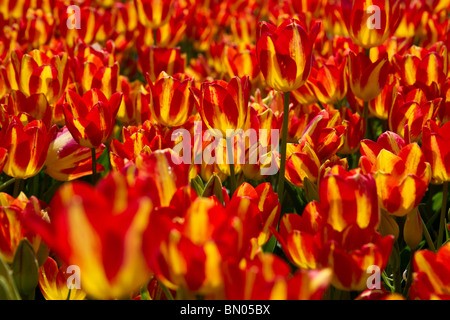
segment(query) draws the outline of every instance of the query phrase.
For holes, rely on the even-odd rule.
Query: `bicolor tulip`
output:
[[[432,118],[435,111],[439,109],[439,107],[442,102],[442,98],[439,98],[429,101],[428,100],[425,93],[420,89],[414,89],[410,91],[398,94],[388,113],[388,125],[390,130],[402,136],[405,140],[414,141],[419,141],[421,137],[423,127],[428,120]],[[406,125],[409,129],[405,129]]]
[[[330,269],[314,270],[299,270],[290,278],[290,269],[287,263],[274,254],[258,254],[254,260],[244,260],[240,263],[226,263],[223,268],[224,278],[225,295],[227,299],[236,300],[308,300],[320,300],[330,283],[332,274]]]
[[[138,127],[132,126],[122,128],[122,143],[116,139],[112,139],[110,143],[110,159],[112,168],[121,171],[129,161],[134,161],[140,153],[149,154],[153,151],[166,148],[171,146],[165,144],[165,140],[160,128],[156,125],[152,125],[148,120],[143,125]]]
[[[67,127],[75,140],[82,146],[90,148],[96,148],[107,141],[111,136],[115,123],[115,118],[122,99],[122,93],[114,93],[109,100],[106,97],[99,89],[91,89],[82,96],[78,95],[75,91],[69,90],[66,95],[66,102],[64,106],[64,114]]]
[[[365,48],[369,48],[376,47],[384,43],[387,38],[395,32],[400,23],[403,12],[406,6],[403,1],[396,0],[392,1],[388,0],[360,1],[356,0],[342,0],[341,5],[342,15],[349,34],[353,42],[359,46]]]
[[[10,79],[10,84],[16,83],[10,89],[19,90],[27,97],[31,95],[41,93],[45,95],[49,104],[54,104],[63,94],[67,86],[69,73],[67,64],[69,56],[65,53],[58,55],[51,55],[45,52],[37,50],[33,50],[25,54],[15,49],[11,54],[12,63],[14,70],[14,78],[13,83]]]
[[[360,99],[367,102],[377,97],[383,89],[386,83],[390,71],[390,67],[387,55],[382,56],[377,61],[373,62],[363,53],[356,54],[350,51],[348,59],[348,70],[350,87],[354,95]]]
[[[63,127],[56,132],[49,145],[44,168],[44,172],[54,179],[61,181],[69,181],[77,179],[84,176],[92,174],[92,167],[91,148],[80,146],[73,138],[67,127]],[[102,144],[95,148],[97,160],[102,153],[105,148],[106,147]],[[103,166],[100,164],[96,164],[98,173],[104,170]]]
[[[244,197],[248,197],[257,205],[260,212],[259,222],[261,230],[261,232],[258,237],[258,245],[261,246],[265,244],[269,239],[272,233],[271,232],[270,227],[275,228],[279,221],[281,210],[277,195],[274,191],[270,183],[263,183],[254,188],[249,183],[244,183],[235,191],[234,196]]]
[[[450,123],[446,123],[440,127],[432,120],[428,120],[426,124],[423,128],[422,141],[422,149],[426,160],[431,166],[432,183],[441,184],[447,181],[450,181],[450,146],[448,143],[448,138],[450,135]]]
[[[158,28],[162,26],[167,23],[171,16],[174,4],[174,0],[134,0],[137,12],[138,17],[141,24],[149,28],[154,29]]]
[[[55,25],[55,19],[49,12],[45,12],[41,9],[32,9],[30,8],[27,12],[26,16],[22,17],[21,24],[21,28],[18,36],[20,42],[27,43],[31,46],[35,48],[45,44],[53,37],[53,33]]]
[[[391,132],[385,132],[378,138],[377,142],[366,140],[362,140],[360,149],[362,156],[360,160],[360,166],[365,173],[371,173],[374,177],[376,182],[379,201],[382,209],[393,215],[399,216],[403,216],[414,209],[420,202],[426,191],[431,178],[431,171],[430,164],[426,162],[424,154],[420,148],[416,143],[406,144],[404,140],[396,134]]]
[[[450,243],[447,243],[439,249],[437,253],[426,250],[420,250],[414,254],[413,265],[413,280],[410,291],[410,298],[416,300],[450,300],[450,272],[448,263],[450,255]]]
[[[127,78],[121,77],[120,91],[123,92],[123,99],[118,111],[116,118],[125,126],[132,125],[141,124],[150,119],[151,115],[149,100],[150,100],[149,94],[143,84],[139,81],[134,81],[131,83],[128,82]]]
[[[30,122],[34,120],[42,120],[48,129],[51,127],[52,121],[52,109],[47,101],[46,96],[42,93],[37,94],[33,94],[28,97],[20,91],[15,90],[10,93],[7,106],[6,111],[9,115],[13,115],[18,117],[21,121],[26,123]]]
[[[143,258],[142,251],[143,232],[147,225],[153,208],[152,198],[144,194],[142,187],[137,184],[130,184],[126,176],[115,172],[99,182],[96,188],[83,182],[73,182],[62,186],[54,196],[50,204],[50,222],[40,219],[26,213],[24,219],[27,226],[42,237],[43,241],[53,250],[65,265],[77,265],[81,273],[80,279],[82,289],[91,297],[99,299],[114,299],[126,297],[131,292],[140,288],[149,277],[149,271]]]
[[[23,223],[23,219],[25,210],[30,214],[34,215],[40,219],[49,219],[46,210],[47,205],[33,196],[29,198],[22,192],[15,198],[8,194],[1,192],[0,197],[0,254],[5,261],[9,263],[12,263],[20,241],[25,238],[29,241],[32,246],[35,253],[37,253],[41,245],[41,237],[27,228]]]
[[[360,141],[364,138],[364,134],[366,129],[366,124],[364,119],[357,113],[352,113],[349,108],[344,107],[339,110],[342,116],[342,123],[346,130],[343,139],[343,143],[342,147],[338,151],[338,153],[343,154],[351,154],[357,151],[360,145]]]
[[[336,61],[336,58],[333,57],[324,62],[323,65],[317,67],[313,66],[308,80],[313,91],[318,100],[323,104],[331,104],[333,105],[339,103],[346,96],[348,83],[347,77],[347,59],[345,58],[340,62]]]
[[[279,231],[275,233],[285,253],[292,262],[299,267],[308,269],[331,268],[333,272],[332,285],[343,290],[364,290],[368,276],[367,269],[370,265],[375,265],[382,269],[386,268],[393,242],[393,236],[382,237],[376,230],[379,222],[379,213],[375,182],[371,175],[365,175],[359,170],[348,172],[341,167],[333,166],[321,180],[319,186],[319,194],[320,202],[315,201],[308,203],[302,215],[292,214],[285,214],[281,220]]]
[[[75,287],[74,281],[70,281],[71,272],[77,271],[74,269],[68,269],[68,266],[62,266],[58,267],[57,263],[52,257],[48,257],[44,264],[39,268],[39,286],[43,296],[47,300],[84,300],[86,297],[86,293],[81,289]],[[74,287],[69,289],[69,282]]]
[[[172,76],[178,73],[184,73],[186,61],[186,54],[182,54],[180,48],[163,48],[152,46],[148,47],[142,48],[138,48],[138,62],[142,72],[144,75],[148,73],[149,79],[153,82],[155,82],[157,78],[163,71]]]
[[[193,80],[182,74],[178,74],[172,77],[163,72],[162,72],[154,84],[148,79],[151,91],[151,95],[150,108],[152,116],[152,119],[161,125],[169,127],[177,127],[185,124],[192,112],[194,107],[194,99],[191,95],[190,88],[193,87]]]
[[[235,130],[243,128],[247,118],[249,95],[249,77],[245,76],[242,78],[234,77],[228,83],[224,81],[218,80],[211,82],[203,82],[200,89],[192,87],[191,90],[195,98],[197,108],[204,122],[208,129],[214,129],[219,130],[223,138],[227,138],[231,137]]]
[[[258,77],[260,73],[260,69],[258,63],[256,55],[256,51],[255,47],[248,45],[241,49],[236,46],[226,46],[224,51],[226,69],[229,77],[231,78],[236,76],[241,78],[248,74],[250,81],[254,80]]]
[[[7,126],[3,126],[0,132],[0,147],[8,150],[8,156],[3,168],[3,172],[12,177],[19,179],[26,179],[34,176],[39,173],[45,163],[48,148],[52,138],[57,128],[54,126],[48,130],[42,120],[34,120],[25,126],[18,118],[13,116]]]
[[[304,20],[287,19],[278,27],[271,23],[263,22],[259,23],[257,34],[256,53],[260,67],[262,73],[268,86],[276,90],[284,92],[289,92],[299,88],[305,83],[309,76],[312,64],[312,51],[315,40],[320,30],[320,22],[315,22],[309,29]]]

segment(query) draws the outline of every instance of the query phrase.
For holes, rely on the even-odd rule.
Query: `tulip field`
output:
[[[0,0],[0,300],[450,300],[450,35],[450,0]],[[188,307],[180,314],[200,312]]]

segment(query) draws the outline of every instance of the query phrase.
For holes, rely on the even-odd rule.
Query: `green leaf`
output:
[[[13,262],[11,266],[13,274],[13,278],[18,290],[22,297],[28,297],[33,294],[38,284],[39,276],[39,268],[37,259],[32,246],[27,239],[22,239],[19,244],[16,251]]]
[[[147,283],[141,287],[140,292],[140,296],[141,300],[151,300],[151,298],[147,287]]]
[[[19,300],[21,299],[16,287],[14,281],[12,277],[12,272],[10,268],[7,263],[3,260],[2,256],[0,254],[0,279],[2,280],[0,291],[1,291],[0,296],[6,295],[11,300]]]
[[[268,242],[263,246],[263,252],[266,252],[273,253],[274,250],[277,243],[276,237],[273,235],[272,235]]]
[[[440,211],[442,204],[443,193],[442,191],[437,193],[432,197],[432,210],[435,211]]]
[[[40,245],[37,252],[36,256],[38,263],[39,267],[40,267],[44,264],[47,259],[49,255],[49,249],[45,243],[41,241]]]
[[[13,300],[13,294],[11,291],[11,290],[10,286],[5,278],[6,277],[0,276],[0,300]]]

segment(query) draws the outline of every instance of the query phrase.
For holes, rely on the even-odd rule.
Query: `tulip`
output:
[[[397,0],[392,1],[386,0],[365,1],[351,0],[342,0],[341,5],[342,15],[352,41],[359,46],[367,49],[368,48],[376,47],[384,43],[387,38],[396,31],[405,8],[404,2]]]
[[[367,102],[375,98],[380,94],[386,83],[390,69],[389,62],[386,55],[373,62],[361,52],[357,55],[350,51],[348,62],[349,62],[348,67],[349,79],[350,87],[355,96],[364,101]]]
[[[256,56],[256,51],[254,47],[247,45],[244,49],[238,50],[240,49],[232,46],[226,46],[224,55],[226,59],[225,58],[226,69],[229,77],[234,77],[236,76],[241,78],[247,75],[252,82],[259,76],[260,72]]]
[[[186,77],[186,76],[179,74],[173,77],[168,75],[164,72],[162,72],[154,84],[149,81],[151,92],[152,100],[150,104],[150,108],[153,120],[157,121],[161,125],[171,127],[177,127],[185,124],[192,112],[194,105],[194,98],[191,96],[190,89],[193,85],[193,80]]]
[[[290,270],[289,266],[281,259],[275,255],[266,253],[267,254],[260,254],[253,260],[244,260],[241,264],[231,263],[226,263],[224,267],[225,280],[224,278],[226,299],[237,300],[250,300],[254,299],[259,300],[283,300],[287,299],[310,300],[320,300],[325,291],[329,286],[331,278],[331,270],[327,269],[319,270],[300,270],[295,273],[292,278],[288,277]]]
[[[423,128],[428,119],[431,119],[434,113],[442,102],[442,98],[435,99],[429,102],[424,92],[420,89],[415,89],[407,93],[398,94],[388,113],[388,121],[389,129],[404,137],[405,140],[409,139],[411,142],[419,141],[421,137]],[[408,126],[408,131],[405,130],[405,126]]]
[[[45,12],[41,9],[28,9],[26,16],[22,17],[22,22],[23,26],[19,33],[19,38],[21,42],[28,42],[31,46],[35,48],[45,44],[51,39],[53,35],[53,31],[55,24],[55,20],[50,13]]]
[[[348,172],[341,167],[335,166],[325,177],[321,179],[319,189],[319,196],[322,207],[325,213],[323,218],[336,230],[340,232],[354,222],[362,229],[369,228],[373,230],[377,229],[380,218],[380,214],[377,197],[377,186],[374,178],[370,175],[365,175],[358,169]]]
[[[167,23],[171,16],[174,0],[134,0],[140,23],[148,28],[155,29],[160,27]]]
[[[81,287],[86,294],[97,299],[119,299],[127,296],[131,292],[140,288],[149,277],[149,271],[143,258],[142,251],[143,232],[148,223],[150,214],[153,209],[153,203],[150,197],[144,194],[141,186],[128,183],[125,175],[116,173],[99,182],[96,189],[84,182],[73,182],[62,186],[54,196],[50,204],[50,223],[26,213],[24,219],[26,226],[41,236],[43,240],[65,265],[79,266]]]
[[[159,74],[163,71],[172,76],[178,73],[185,73],[186,55],[181,53],[180,48],[163,48],[152,46],[149,47],[141,48],[138,47],[138,61],[140,68],[144,75],[148,73],[149,79],[153,82],[155,82]]]
[[[12,117],[8,126],[3,126],[0,135],[0,147],[4,148],[8,150],[8,158],[4,164],[3,171],[8,175],[17,179],[26,179],[35,176],[43,167],[45,163],[48,148],[52,137],[56,129],[55,125],[48,131],[42,120],[35,120],[24,126],[17,117]]]
[[[12,64],[14,69],[14,74],[17,87],[12,87],[13,90],[20,90],[27,98],[31,95],[41,93],[45,95],[49,104],[54,104],[63,94],[66,88],[68,79],[68,70],[67,61],[68,57],[66,53],[60,55],[48,56],[45,52],[37,50],[30,51],[29,53],[24,54],[16,50],[11,53]]]
[[[290,19],[285,21],[278,27],[268,22],[260,22],[257,34],[257,44],[256,46],[257,56],[261,71],[267,83],[272,88],[284,92],[289,92],[297,89],[305,83],[309,76],[312,63],[312,51],[314,42],[320,29],[320,23],[315,23],[310,30],[308,28],[303,20]]]
[[[57,132],[50,142],[45,163],[44,171],[52,178],[61,181],[71,181],[87,175],[92,175],[92,168],[91,149],[81,146],[76,142],[67,128],[68,127],[63,127]],[[106,147],[102,144],[95,149],[97,160],[100,156],[105,148]],[[103,165],[97,164],[96,172],[100,172],[104,170]]]
[[[136,156],[136,167],[140,176],[146,177],[151,186],[154,190],[152,195],[155,203],[155,205],[168,206],[173,196],[179,188],[185,187],[189,185],[189,173],[190,165],[182,162],[180,157],[171,149],[168,148],[163,150],[157,150],[149,154],[142,153]]]
[[[416,300],[438,300],[436,299],[446,300],[450,299],[450,283],[448,258],[450,254],[450,243],[448,243],[440,248],[437,253],[426,250],[420,250],[414,254],[413,263],[413,281],[410,290],[410,298]]]
[[[405,222],[404,227],[403,233],[405,242],[412,250],[416,250],[419,244],[422,239],[423,231],[423,227],[422,222],[419,211],[417,208],[407,214]]]
[[[259,222],[261,229],[261,231],[258,237],[258,245],[263,246],[270,238],[271,234],[270,227],[276,228],[280,215],[280,205],[277,196],[273,191],[271,184],[267,183],[263,183],[254,188],[249,183],[244,183],[236,190],[234,196],[247,197],[251,199],[256,204],[261,213],[260,214]]]
[[[39,286],[41,291],[43,295],[46,300],[84,300],[86,296],[85,292],[75,287],[69,289],[68,283],[70,280],[69,278],[70,274],[66,271],[68,271],[66,266],[62,266],[58,268],[56,261],[50,257],[48,257],[43,266],[40,267],[39,272]]]
[[[344,154],[351,154],[355,152],[359,149],[360,143],[364,136],[366,124],[363,118],[357,113],[353,114],[348,108],[344,107],[340,110],[343,120],[342,122],[346,130],[343,139],[344,143],[337,153]]]
[[[41,245],[41,237],[35,233],[26,228],[22,220],[24,215],[25,209],[29,213],[43,219],[48,219],[47,211],[44,211],[46,205],[35,197],[27,198],[25,194],[22,192],[15,198],[8,194],[1,192],[0,197],[0,254],[5,261],[9,263],[13,262],[15,254],[21,240],[25,238],[30,242],[35,253],[37,253]]]
[[[147,91],[139,80],[129,83],[125,77],[122,77],[120,89],[123,93],[123,99],[118,111],[117,116],[117,120],[121,122],[125,126],[132,125],[141,124],[150,119],[151,115],[149,104],[149,95]]]
[[[448,122],[439,128],[433,120],[428,120],[423,128],[422,143],[422,150],[426,160],[431,166],[431,170],[432,182],[436,184],[441,184],[447,181],[450,181],[450,147],[447,141],[450,134],[450,125]]]
[[[382,208],[390,214],[398,216],[403,216],[414,209],[420,202],[426,191],[431,178],[431,171],[430,164],[425,161],[425,157],[420,148],[416,143],[406,145],[403,139],[397,135],[391,132],[386,132],[379,137],[377,143],[369,140],[362,140],[360,149],[362,156],[360,160],[360,165],[364,172],[370,173],[374,176],[377,186],[378,197]]]
[[[42,120],[48,129],[51,127],[52,121],[52,110],[44,94],[33,94],[27,97],[20,91],[15,90],[10,93],[6,110],[7,114],[16,116],[24,122],[30,122],[33,120]]]
[[[330,59],[321,66],[317,67],[313,66],[308,82],[310,83],[316,97],[323,104],[337,104],[344,98],[347,92],[347,63],[346,59],[339,63],[334,59]]]
[[[122,97],[121,93],[114,93],[109,100],[106,97],[99,89],[91,89],[81,97],[74,91],[69,90],[66,95],[66,103],[64,106],[64,113],[67,127],[75,140],[82,146],[90,148],[96,148],[109,139],[112,133],[115,123],[115,119]]]
[[[241,79],[237,77],[232,78],[229,83],[222,81],[206,82],[202,83],[201,89],[191,88],[190,90],[194,95],[197,105],[198,110],[204,122],[208,129],[215,129],[219,130],[223,137],[229,138],[233,130],[243,128],[247,118],[249,94],[249,78],[246,76]]]
[[[68,45],[69,47],[73,47],[76,43],[76,39],[82,39],[82,41],[89,44],[94,42],[98,32],[99,34],[103,22],[108,22],[101,18],[101,11],[90,6],[84,6],[80,8],[80,14],[78,24],[82,25],[81,21],[85,21],[85,27],[76,28],[78,22],[73,19],[76,17],[73,10],[67,10],[68,8],[66,4],[62,3],[58,3],[58,15],[63,23],[59,23],[59,31],[62,37]],[[72,26],[68,29],[68,22]]]
[[[242,78],[235,77],[231,79],[229,83],[219,80],[212,82],[203,82],[200,90],[196,88],[190,89],[193,94],[196,101],[197,108],[207,128],[213,130],[218,130],[222,136],[227,142],[226,146],[228,159],[232,159],[233,150],[232,149],[232,137],[236,134],[236,130],[243,128],[247,120],[248,105],[249,97],[249,77],[245,76]],[[233,193],[236,188],[235,182],[234,161],[229,161],[230,166],[231,192]]]
[[[120,85],[119,70],[119,64],[115,61],[114,50],[114,46],[111,42],[107,42],[105,49],[100,50],[94,45],[89,46],[82,42],[79,42],[75,48],[73,60],[71,60],[72,74],[72,79],[76,86],[77,92],[80,94],[84,94],[93,88],[100,89],[108,99],[118,90]]]

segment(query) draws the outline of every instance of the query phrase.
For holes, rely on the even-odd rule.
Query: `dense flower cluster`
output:
[[[222,0],[132,0],[126,1],[0,0],[0,277],[0,299],[49,299],[384,299],[450,299],[450,214],[447,210],[450,169],[450,4],[449,0],[332,0]]]

